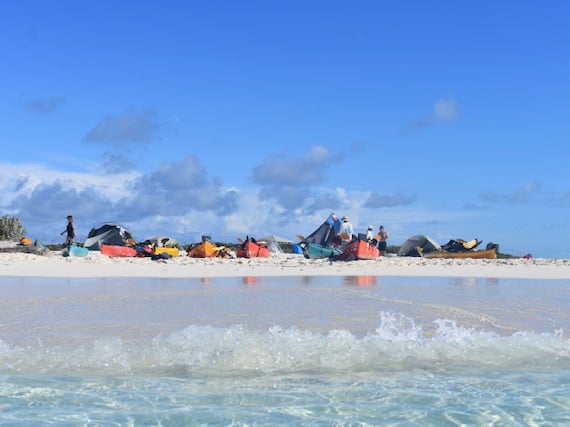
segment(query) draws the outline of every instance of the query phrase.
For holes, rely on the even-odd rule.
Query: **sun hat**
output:
[[[371,226],[370,224],[368,227],[368,230],[372,230],[373,228],[372,224]]]
[[[347,221],[350,219],[346,216],[343,216],[342,219],[342,221]]]

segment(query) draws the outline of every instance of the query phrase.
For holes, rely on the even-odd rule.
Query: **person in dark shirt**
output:
[[[60,233],[60,236],[67,232],[65,244],[67,246],[72,244],[76,234],[75,226],[73,218],[70,214],[67,217],[68,223],[65,230]]]

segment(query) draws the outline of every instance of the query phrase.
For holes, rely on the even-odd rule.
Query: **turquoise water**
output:
[[[569,281],[485,279],[343,277],[246,278],[201,280],[53,279],[0,279],[0,425],[131,425],[565,425],[570,424],[570,343],[567,338]]]

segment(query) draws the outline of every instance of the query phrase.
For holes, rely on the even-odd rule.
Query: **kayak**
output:
[[[451,252],[443,250],[438,251],[434,251],[425,253],[421,251],[418,251],[423,258],[442,258],[465,259],[469,258],[474,259],[497,259],[497,248],[492,248],[490,249],[473,251]]]
[[[225,247],[223,246],[218,247],[209,241],[204,241],[193,248],[189,251],[188,255],[189,257],[200,258],[217,257],[220,253]]]
[[[268,257],[270,256],[269,249],[264,245],[260,243],[254,241],[249,238],[248,237],[236,251],[236,256],[240,258]]]
[[[137,256],[137,252],[135,248],[127,246],[123,246],[111,245],[101,244],[101,254],[106,255],[110,257],[133,257]]]
[[[347,261],[356,260],[373,260],[377,259],[379,255],[379,251],[377,247],[372,244],[367,242],[366,240],[356,239],[348,243],[341,254],[334,257],[333,259],[338,260],[343,260]]]
[[[154,254],[157,255],[162,253],[166,253],[173,257],[178,257],[180,253],[179,249],[175,247],[155,247],[153,251]]]
[[[66,257],[69,256],[80,257],[84,257],[88,255],[89,250],[86,248],[74,245],[69,245],[63,249],[62,252],[62,256]]]
[[[305,258],[312,259],[328,258],[336,256],[341,254],[342,250],[338,248],[330,247],[325,247],[319,244],[315,243],[309,243],[303,242],[301,246],[303,250],[303,254]]]

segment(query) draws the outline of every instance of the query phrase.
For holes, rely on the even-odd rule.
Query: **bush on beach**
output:
[[[23,227],[21,222],[19,218],[6,215],[0,217],[0,240],[5,240],[18,241],[26,235],[27,231]]]

